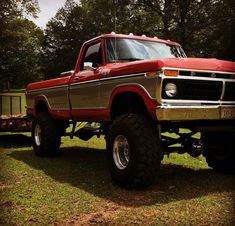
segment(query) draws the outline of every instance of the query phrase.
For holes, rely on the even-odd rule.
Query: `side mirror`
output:
[[[64,77],[72,75],[74,72],[74,70],[69,70],[71,71],[62,72],[60,75],[60,77]]]
[[[93,63],[91,62],[84,62],[83,69],[86,70],[94,70],[95,68],[94,66],[93,68]]]

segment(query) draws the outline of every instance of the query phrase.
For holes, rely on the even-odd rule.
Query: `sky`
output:
[[[39,27],[44,28],[45,28],[47,23],[56,13],[59,8],[63,7],[64,4],[66,0],[38,0],[39,5],[40,9],[41,12],[38,14],[38,18],[33,20]],[[79,0],[75,0],[75,2],[79,2]]]

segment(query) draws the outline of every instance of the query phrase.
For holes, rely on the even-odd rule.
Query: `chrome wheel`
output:
[[[118,169],[122,170],[126,168],[128,165],[130,157],[129,152],[129,144],[126,138],[122,135],[118,135],[115,139],[113,145],[113,156],[114,162]]]
[[[34,132],[34,139],[37,146],[40,146],[41,144],[41,128],[39,124],[38,123],[35,127]]]

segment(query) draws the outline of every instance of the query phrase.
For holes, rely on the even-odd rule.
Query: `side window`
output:
[[[97,43],[88,47],[85,53],[85,55],[82,64],[81,70],[90,70],[92,66],[93,67],[95,68],[100,66],[102,62],[101,45],[100,41],[99,43]]]

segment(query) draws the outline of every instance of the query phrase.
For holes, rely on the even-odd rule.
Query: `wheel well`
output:
[[[124,92],[126,93],[121,93],[116,95],[113,100],[111,110],[111,117],[112,119],[120,115],[130,113],[138,113],[144,115],[148,117],[151,117],[146,106],[144,101],[143,100],[137,93],[131,92]]]
[[[47,104],[43,101],[41,100],[39,101],[38,101],[35,107],[35,111],[37,115],[39,112],[48,112]]]

